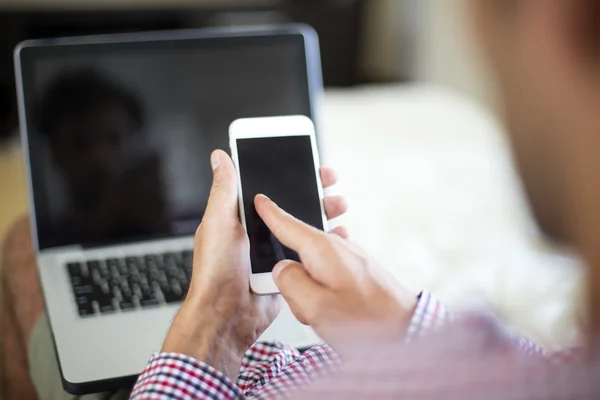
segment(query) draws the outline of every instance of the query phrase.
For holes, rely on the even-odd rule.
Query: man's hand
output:
[[[250,258],[248,237],[238,218],[238,195],[235,169],[229,155],[218,150],[212,154],[211,161],[214,177],[211,193],[203,220],[196,233],[194,248],[194,268],[189,293],[172,325],[161,351],[182,353],[203,361],[220,370],[235,381],[237,377],[243,355],[272,322],[279,312],[278,296],[257,296],[250,292],[249,285]],[[328,218],[335,218],[345,213],[347,207],[344,198],[336,196],[325,199],[324,205]],[[320,173],[325,187],[335,184],[337,179],[332,170],[323,168]]]
[[[403,336],[416,306],[417,297],[403,288],[356,246],[347,240],[345,230],[327,233],[318,230],[298,220],[281,209],[267,197],[258,194],[255,200],[256,211],[277,238],[286,246],[298,252],[303,264],[286,260],[279,262],[273,272],[273,277],[282,294],[297,318],[304,323],[312,326],[318,334],[330,344],[334,346],[342,341],[352,339],[352,335],[362,336],[366,335],[370,338],[398,338]]]

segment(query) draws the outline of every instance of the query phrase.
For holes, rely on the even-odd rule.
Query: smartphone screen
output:
[[[268,196],[284,210],[300,220],[320,230],[324,229],[315,165],[310,136],[298,136],[236,139],[246,227],[250,241],[252,273],[270,273],[277,262],[286,259],[299,261],[297,253],[282,245],[273,235],[258,215],[254,206],[254,198],[259,193]]]

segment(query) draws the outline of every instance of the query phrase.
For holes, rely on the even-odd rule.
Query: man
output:
[[[380,268],[348,240],[344,228],[325,234],[300,223],[262,195],[255,198],[257,212],[281,243],[299,252],[303,263],[281,262],[273,270],[276,283],[297,317],[312,326],[330,346],[320,346],[301,354],[281,344],[252,344],[273,318],[277,299],[251,295],[247,282],[248,243],[237,217],[233,167],[227,155],[218,151],[211,157],[215,176],[208,209],[196,236],[193,277],[190,292],[168,334],[161,353],[154,355],[132,392],[132,398],[221,398],[298,396],[302,398],[380,398],[598,398],[598,370],[594,363],[595,336],[600,330],[600,254],[596,241],[600,234],[600,183],[595,176],[600,167],[600,121],[595,112],[600,108],[598,52],[600,37],[596,2],[589,0],[473,0],[478,34],[499,82],[518,165],[537,220],[547,232],[577,245],[588,264],[589,321],[587,353],[591,355],[584,363],[575,354],[568,370],[547,362],[545,353],[528,341],[508,339],[485,318],[468,318],[443,335],[419,340],[426,330],[450,321],[450,314],[426,292],[417,298],[385,278]],[[8,274],[9,287],[20,279]],[[27,321],[31,328],[35,320],[31,315]],[[543,357],[521,357],[525,353]],[[35,306],[41,309],[41,298]]]
[[[329,345],[311,349],[302,356],[284,347],[251,348],[244,358],[245,351],[265,326],[263,318],[244,319],[244,315],[267,315],[257,298],[247,294],[247,278],[240,279],[238,291],[230,298],[211,294],[211,288],[201,286],[224,272],[223,264],[214,265],[215,253],[235,270],[240,264],[247,268],[247,251],[226,258],[230,248],[246,249],[246,238],[240,232],[235,212],[235,187],[231,162],[223,152],[214,152],[215,183],[207,213],[196,235],[195,278],[188,297],[171,328],[161,353],[154,356],[138,381],[131,397],[140,399],[154,394],[183,399],[188,392],[199,398],[221,398],[285,396],[298,391],[298,398],[382,398],[600,398],[600,369],[595,354],[600,324],[600,185],[597,175],[600,165],[600,3],[590,0],[475,0],[476,28],[499,84],[516,158],[534,213],[543,229],[553,237],[575,243],[588,263],[589,325],[586,342],[580,353],[555,354],[554,361],[572,358],[572,365],[562,368],[517,353],[546,354],[528,341],[507,339],[487,319],[477,318],[459,324],[458,329],[410,348],[396,343],[414,340],[417,332],[448,317],[427,293],[418,300],[385,278],[378,267],[342,235],[321,233],[296,220],[263,195],[255,198],[257,212],[280,242],[298,252],[303,264],[284,260],[275,267],[273,276],[282,294],[299,320],[311,325]],[[328,380],[320,376],[329,373],[326,367],[338,363],[336,352],[342,356],[341,371]],[[213,308],[222,318],[197,319],[197,311]],[[258,367],[250,362],[256,354],[262,355]]]

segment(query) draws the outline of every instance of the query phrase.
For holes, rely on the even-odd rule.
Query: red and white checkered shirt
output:
[[[509,339],[493,323],[481,318],[474,318],[461,325],[460,335],[444,334],[442,340],[433,336],[426,340],[421,338],[451,324],[454,316],[429,293],[424,292],[420,295],[417,307],[403,342],[390,345],[379,344],[371,349],[366,345],[356,357],[349,356],[342,364],[337,354],[326,344],[314,347],[303,353],[280,343],[257,343],[248,350],[244,356],[237,383],[232,381],[219,371],[203,362],[181,354],[167,353],[154,354],[139,378],[130,399],[225,399],[298,397],[303,398],[369,398],[375,397],[408,398],[478,398],[483,394],[490,398],[490,387],[503,388],[500,398],[551,398],[545,395],[540,397],[502,396],[507,393],[505,383],[514,383],[516,371],[521,369],[541,371],[537,363],[534,367],[519,362],[524,358],[551,365],[548,360],[566,361],[574,352],[559,353],[555,358],[549,357],[541,347],[525,339]],[[518,388],[532,389],[527,382]],[[535,357],[514,357],[513,353]],[[511,394],[522,393],[515,389]],[[478,334],[470,336],[472,330]],[[423,346],[414,343],[425,342]]]

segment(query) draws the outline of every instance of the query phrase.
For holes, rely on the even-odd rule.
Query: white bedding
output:
[[[415,291],[426,288],[454,308],[460,309],[486,305],[491,307],[505,319],[514,332],[534,339],[551,348],[576,343],[581,269],[579,260],[545,244],[533,225],[521,193],[501,127],[486,109],[462,97],[438,88],[418,84],[329,90],[326,94],[321,118],[323,163],[337,167],[342,182],[335,190],[346,195],[352,208],[343,222],[348,225],[355,240],[375,256],[377,260]]]

